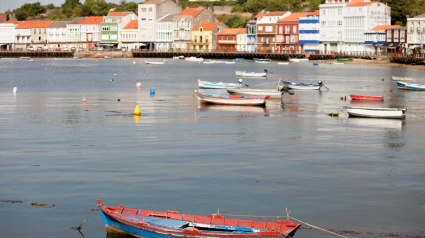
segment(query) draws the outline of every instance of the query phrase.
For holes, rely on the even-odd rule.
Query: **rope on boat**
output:
[[[238,217],[246,217],[265,218],[284,218],[286,217],[288,220],[291,219],[316,229],[344,238],[349,238],[349,237],[341,235],[331,231],[327,230],[323,228],[318,227],[308,223],[300,220],[290,216],[288,211],[286,216],[266,216],[249,215],[245,215],[227,214],[222,214],[222,213],[219,215],[224,215]]]

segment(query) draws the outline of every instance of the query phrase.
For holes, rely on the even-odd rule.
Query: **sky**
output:
[[[65,1],[66,0],[0,0],[0,12],[4,12],[10,9],[11,10],[13,10],[20,7],[21,6],[26,3],[32,3],[39,2],[43,5],[46,5],[52,3],[56,6],[58,6],[62,5]],[[118,4],[121,1],[119,0],[106,0],[106,2],[110,2]],[[81,3],[84,3],[84,0],[80,0]],[[133,1],[136,2],[141,2],[141,0],[137,1]],[[132,1],[126,1],[129,2],[134,2]]]

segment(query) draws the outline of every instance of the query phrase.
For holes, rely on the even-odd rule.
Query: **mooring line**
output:
[[[289,218],[304,224],[319,230],[335,235],[340,237],[347,238],[349,237],[345,236],[344,236],[336,233],[313,225],[302,221],[292,217],[289,217]]]

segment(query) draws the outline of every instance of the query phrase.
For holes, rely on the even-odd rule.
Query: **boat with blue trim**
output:
[[[248,220],[231,219],[219,214],[211,214],[207,216],[202,216],[186,214],[182,214],[176,211],[163,211],[145,210],[133,208],[127,208],[123,206],[104,206],[101,200],[97,200],[105,225],[107,232],[111,234],[130,235],[138,237],[166,238],[175,237],[195,238],[204,237],[212,238],[219,237],[235,238],[238,237],[249,238],[253,237],[274,238],[292,237],[301,225],[289,220],[278,220],[271,222]]]

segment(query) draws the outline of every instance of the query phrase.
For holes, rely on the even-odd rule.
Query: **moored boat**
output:
[[[240,88],[241,86],[241,84],[237,83],[229,83],[217,82],[201,81],[199,78],[198,81],[198,87],[201,89],[218,89],[235,88]],[[242,81],[241,82],[242,84]]]
[[[267,70],[264,71],[266,72],[253,72],[239,71],[235,71],[236,76],[249,77],[267,77]]]
[[[266,61],[267,60],[254,60],[255,63],[262,63],[263,64],[270,63],[270,60]]]
[[[238,62],[245,62],[245,58],[235,58],[235,61]]]
[[[408,77],[402,77],[392,76],[392,80],[395,81],[412,81],[413,79],[414,78]]]
[[[238,95],[257,96],[270,96],[271,99],[280,99],[282,95],[282,92],[276,89],[260,89],[242,88],[226,88],[227,92],[232,95]]]
[[[202,93],[200,92],[195,90],[195,92],[200,102],[205,103],[217,104],[224,105],[230,105],[251,106],[265,106],[266,102],[270,97],[270,96],[252,96],[230,95],[222,94]]]
[[[292,62],[299,63],[303,62],[307,62],[310,60],[307,58],[290,58],[289,61]]]
[[[376,118],[397,119],[404,119],[406,115],[407,109],[399,108],[381,108],[361,107],[345,107],[346,110],[350,117],[361,117]]]
[[[397,81],[397,87],[400,89],[416,91],[424,91],[425,89],[425,85],[423,84],[417,84],[401,82]]]
[[[149,64],[160,65],[166,64],[166,63],[165,59],[164,61],[145,61],[145,64]]]
[[[194,57],[193,56],[184,58],[186,61],[199,62],[205,61],[204,60],[201,56],[201,58]]]
[[[353,61],[353,58],[339,58],[335,60],[338,62],[348,62]]]
[[[324,86],[322,82],[320,81],[319,80],[317,84],[309,83],[300,83],[288,81],[283,81],[284,88],[285,87],[289,89],[304,90],[320,90],[322,86]]]
[[[354,100],[360,100],[377,101],[382,101],[384,100],[383,96],[366,95],[358,95],[350,94],[351,99]]]
[[[343,65],[345,63],[343,62],[333,62],[333,64],[339,65]]]
[[[206,60],[201,63],[205,64],[215,64],[215,62],[216,61]]]
[[[281,65],[289,65],[289,62],[279,62],[276,64]]]
[[[139,237],[165,238],[170,237],[207,237],[211,238],[218,237],[234,237],[253,238],[253,237],[274,238],[293,237],[301,225],[289,220],[279,220],[268,222],[249,220],[230,219],[220,214],[211,214],[207,216],[203,216],[187,214],[182,214],[176,211],[163,211],[145,210],[134,208],[127,208],[123,206],[104,206],[101,200],[97,200],[105,226],[107,233],[113,234],[128,235]]]

